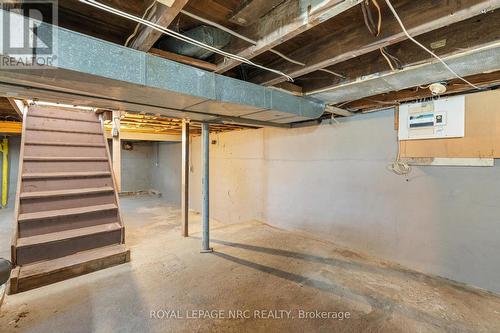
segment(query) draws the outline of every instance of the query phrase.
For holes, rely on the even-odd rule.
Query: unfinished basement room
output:
[[[500,332],[500,88],[500,0],[0,0],[0,333],[220,332],[471,333]]]

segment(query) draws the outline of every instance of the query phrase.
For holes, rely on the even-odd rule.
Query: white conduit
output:
[[[263,66],[257,64],[245,58],[223,51],[208,45],[164,27],[157,24],[141,18],[116,9],[93,0],[78,0],[81,2],[99,9],[131,20],[144,25],[175,38],[213,52],[238,61],[266,70],[287,78],[288,80],[293,82],[293,78],[290,76],[282,72]]]

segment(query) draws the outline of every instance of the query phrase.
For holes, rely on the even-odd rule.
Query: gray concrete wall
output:
[[[249,130],[212,136],[218,143],[211,146],[211,217],[230,223],[251,219],[258,219],[285,229],[300,229],[341,245],[396,262],[419,271],[441,276],[500,293],[500,244],[498,240],[500,208],[500,167],[414,167],[409,177],[397,176],[386,168],[396,155],[396,133],[393,128],[393,110],[340,119],[338,124],[290,130],[280,129]],[[199,165],[200,148],[199,137],[193,140],[193,176],[191,180],[191,207],[199,211]]]
[[[151,174],[152,188],[161,192],[163,197],[169,204],[180,205],[181,192],[181,143],[171,142],[173,143],[167,142],[163,143],[154,143],[151,162]]]
[[[133,142],[133,150],[126,150],[122,149],[122,191],[133,191],[150,190],[152,187],[151,177],[152,171],[153,143],[149,142]]]

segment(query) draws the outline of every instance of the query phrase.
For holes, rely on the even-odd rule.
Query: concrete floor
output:
[[[470,290],[443,280],[415,273],[335,246],[300,233],[280,230],[255,221],[236,225],[225,225],[212,221],[212,243],[215,250],[214,254],[200,254],[199,224],[200,216],[196,214],[191,215],[191,238],[180,238],[179,210],[165,204],[159,199],[147,197],[122,198],[122,211],[127,228],[126,233],[127,244],[132,249],[132,262],[6,298],[0,313],[0,332],[171,332],[233,332],[246,331],[269,332],[281,331],[292,332],[332,331],[341,332],[500,332],[500,298],[486,293]],[[301,311],[328,311],[330,317],[343,316],[351,318],[307,319],[299,318]],[[10,236],[5,230],[0,233],[0,253],[7,253]],[[229,310],[242,310],[241,316],[250,318],[228,319],[216,319],[216,315],[229,316]],[[12,212],[0,211],[0,228],[6,229],[6,221]],[[221,310],[221,313],[204,313],[199,310]],[[153,311],[164,319],[151,318]],[[202,315],[213,318],[186,318]]]

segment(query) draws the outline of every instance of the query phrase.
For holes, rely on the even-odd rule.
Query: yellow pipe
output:
[[[8,185],[8,138],[3,138],[1,146],[1,150],[3,154],[2,163],[2,207],[6,207],[7,203]]]

